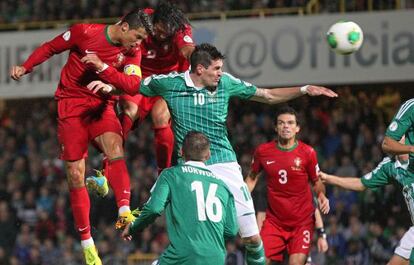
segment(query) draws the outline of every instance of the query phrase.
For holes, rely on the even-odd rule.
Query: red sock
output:
[[[134,124],[134,122],[130,116],[124,113],[121,116],[121,122],[123,134],[123,138],[125,142],[126,140],[128,135],[132,128]]]
[[[85,240],[91,238],[90,227],[89,215],[90,211],[90,202],[88,193],[85,187],[79,188],[70,188],[70,202],[76,228],[80,236],[81,240]]]
[[[124,159],[123,159],[109,160],[105,172],[105,174],[110,185],[114,193],[116,201],[118,208],[122,206],[130,206],[130,177],[128,173],[127,167]]]
[[[155,144],[156,156],[158,169],[159,173],[164,169],[169,167],[171,166],[171,162],[174,143],[174,136],[170,125],[164,127],[154,128]]]

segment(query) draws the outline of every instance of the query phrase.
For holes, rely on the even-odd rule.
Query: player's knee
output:
[[[243,243],[246,245],[246,244],[250,244],[257,245],[261,243],[261,238],[259,234],[254,235],[249,237],[242,238]]]
[[[75,164],[70,164],[72,165],[68,165],[66,170],[67,172],[67,176],[68,184],[70,188],[76,188],[83,187],[84,185],[84,174],[83,170],[79,166]]]

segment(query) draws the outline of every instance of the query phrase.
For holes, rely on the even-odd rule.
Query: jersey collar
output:
[[[298,145],[298,141],[296,139],[295,142],[293,146],[289,148],[284,148],[279,145],[278,141],[275,141],[277,149],[281,150],[282,151],[289,152],[295,149]]]
[[[206,169],[208,168],[206,166],[205,163],[198,161],[188,161],[184,163],[184,164],[193,166]]]
[[[200,87],[196,87],[190,76],[190,72],[188,69],[184,74],[184,76],[185,82],[188,87],[191,87],[197,90],[200,90],[204,88]]]

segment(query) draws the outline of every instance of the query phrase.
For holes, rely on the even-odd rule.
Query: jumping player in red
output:
[[[189,66],[188,60],[195,47],[192,38],[192,30],[189,21],[178,7],[173,4],[166,1],[160,1],[155,10],[151,9],[145,9],[145,12],[151,16],[154,27],[154,35],[150,36],[141,43],[142,59],[141,65],[143,78],[155,74],[166,74],[174,71],[181,72],[188,70]],[[135,121],[142,122],[150,112],[152,117],[158,171],[171,166],[171,161],[174,143],[174,136],[170,126],[170,114],[166,102],[160,97],[146,97],[142,95],[131,96],[125,95],[121,97],[121,104],[123,107],[123,115],[121,119],[122,126],[125,140]]]
[[[278,112],[275,123],[277,136],[277,140],[266,143],[258,146],[255,151],[250,173],[245,180],[251,191],[256,184],[260,173],[265,172],[267,180],[267,197],[268,205],[266,213],[266,218],[260,233],[263,241],[268,265],[272,261],[283,262],[283,253],[286,248],[289,255],[289,264],[304,264],[309,253],[311,244],[315,221],[314,215],[315,211],[312,194],[309,183],[310,181],[317,195],[321,211],[325,214],[329,212],[329,202],[325,195],[325,188],[318,176],[319,169],[315,150],[311,147],[296,139],[296,135],[300,129],[295,110],[289,107],[285,107]]]
[[[70,202],[76,227],[81,239],[81,243],[87,264],[102,264],[95,247],[90,231],[90,223],[89,219],[90,203],[89,196],[85,187],[85,160],[87,156],[88,143],[93,142],[109,159],[108,167],[105,172],[115,195],[119,211],[118,225],[134,220],[130,210],[130,182],[124,158],[122,132],[122,128],[114,110],[114,101],[112,96],[105,94],[106,89],[91,81],[96,80],[106,81],[129,95],[137,94],[141,79],[139,66],[141,58],[139,45],[152,30],[152,24],[149,16],[141,10],[136,10],[126,15],[121,22],[114,25],[88,24],[75,24],[69,30],[38,47],[21,66],[12,67],[10,75],[16,80],[32,71],[35,66],[41,64],[55,54],[69,50],[69,57],[61,73],[61,77],[55,95],[58,107],[58,139],[61,146],[61,153],[60,158],[65,161],[68,184],[70,191]],[[100,91],[94,94],[95,89]]]

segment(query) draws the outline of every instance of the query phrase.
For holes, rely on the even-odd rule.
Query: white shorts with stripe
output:
[[[239,227],[239,232],[241,237],[244,238],[259,234],[259,232],[256,220],[254,206],[253,201],[246,185],[243,178],[240,165],[236,162],[230,162],[226,163],[219,163],[206,166],[214,174],[226,184],[232,193],[234,197],[237,216]]]
[[[395,250],[395,254],[400,256],[404,258],[405,259],[409,260],[414,247],[414,226],[412,226],[404,235],[400,241],[399,244]]]

